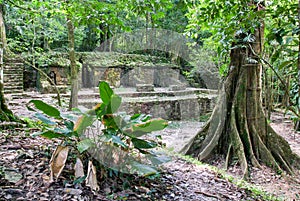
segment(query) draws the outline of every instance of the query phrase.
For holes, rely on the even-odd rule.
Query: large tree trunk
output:
[[[263,110],[261,94],[261,66],[258,58],[254,55],[259,55],[261,51],[261,40],[263,33],[263,26],[254,33],[255,41],[249,44],[234,44],[235,48],[231,49],[231,56],[230,71],[228,76],[221,91],[218,103],[209,121],[198,133],[184,148],[182,152],[186,154],[190,154],[196,157],[200,160],[204,160],[209,158],[215,154],[223,154],[226,160],[225,166],[227,168],[229,161],[233,158],[238,158],[239,162],[244,174],[245,180],[249,175],[249,165],[260,167],[260,163],[264,163],[278,172],[284,170],[292,174],[296,168],[300,167],[300,158],[292,152],[288,143],[272,129],[268,123]]]
[[[8,108],[5,102],[4,93],[3,73],[3,60],[4,54],[6,47],[6,36],[4,20],[3,15],[3,4],[0,4],[0,122],[5,121],[9,121],[14,120],[13,114],[12,113]]]
[[[14,121],[15,119],[12,112],[8,108],[5,101],[3,90],[3,84],[0,80],[0,122],[7,121]]]
[[[296,103],[298,106],[298,113],[300,113],[300,105],[297,103],[299,103],[300,89],[300,32],[298,35],[298,56],[297,65],[298,69],[297,67],[298,73],[297,77],[298,79],[298,98]],[[298,2],[298,28],[300,28],[300,0]],[[300,120],[298,120],[295,125],[295,128],[298,132],[300,129]]]

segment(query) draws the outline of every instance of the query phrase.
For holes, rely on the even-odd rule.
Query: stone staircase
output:
[[[4,94],[18,94],[23,93],[23,68],[24,64],[21,61],[17,60],[9,59],[4,62],[3,74],[4,80]]]

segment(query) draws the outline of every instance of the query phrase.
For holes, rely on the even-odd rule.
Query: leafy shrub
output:
[[[154,136],[154,139],[145,136],[154,131],[158,131],[164,129],[167,125],[167,121],[160,119],[151,119],[150,115],[140,114],[136,114],[131,116],[124,113],[117,113],[122,101],[120,96],[116,95],[106,82],[100,82],[99,86],[99,90],[102,103],[97,104],[92,110],[83,111],[74,108],[73,113],[64,113],[40,100],[31,100],[28,108],[37,112],[35,115],[42,123],[40,132],[34,133],[35,136],[39,135],[51,139],[60,138],[64,146],[69,146],[73,147],[78,151],[79,155],[86,155],[81,158],[96,158],[102,164],[108,168],[114,168],[119,171],[128,171],[125,173],[137,173],[141,175],[150,175],[158,173],[155,166],[169,160],[158,152],[160,136]],[[117,165],[114,163],[116,159],[111,156],[118,155],[118,161]],[[96,131],[96,135],[91,136],[90,130]],[[101,149],[102,153],[97,153]],[[110,163],[106,162],[110,159]]]

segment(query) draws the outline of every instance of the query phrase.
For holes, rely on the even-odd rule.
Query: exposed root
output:
[[[263,119],[259,118],[264,114],[260,112],[260,107],[257,107],[257,112],[253,113],[259,117],[252,119],[247,117],[243,107],[239,101],[235,101],[231,108],[231,110],[228,114],[225,109],[226,101],[224,102],[220,102],[214,111],[210,119],[207,123],[182,150],[182,153],[187,154],[192,154],[200,160],[208,159],[212,154],[219,153],[225,155],[225,168],[227,169],[230,161],[232,158],[237,157],[243,172],[243,179],[249,179],[249,165],[260,168],[260,161],[273,169],[278,173],[284,170],[291,174],[294,172],[294,167],[300,167],[300,158],[294,154],[292,152],[287,142],[272,129],[266,122],[264,118]],[[204,137],[206,139],[199,141],[199,139]],[[226,123],[226,118],[228,119],[231,121]]]
[[[243,144],[236,126],[235,112],[232,109],[231,120],[231,138],[230,138],[233,145],[234,151],[238,157],[242,170],[243,174],[243,178],[246,179],[249,177],[248,166],[248,165],[247,161]]]
[[[257,141],[257,145],[256,150],[257,148],[257,153],[256,157],[258,158],[265,164],[274,170],[278,172],[278,171],[282,171],[281,167],[279,165],[276,161],[269,149],[268,149],[266,145],[262,140],[260,136],[258,134],[256,130],[252,124],[252,129],[250,129],[254,132],[252,135],[254,140],[255,139]]]
[[[210,125],[210,119],[202,128],[202,129],[198,131],[196,135],[192,137],[190,141],[179,151],[179,153],[186,154],[194,155],[198,155],[197,150],[201,149],[200,148],[201,142],[198,144],[194,142],[200,141],[198,139],[202,138],[204,139],[208,132]]]
[[[232,144],[230,144],[228,148],[228,150],[226,156],[224,167],[226,171],[227,170],[229,165],[229,161],[231,156],[233,146],[232,148]]]
[[[236,119],[236,122],[239,122],[237,127],[239,134],[244,146],[246,156],[254,167],[261,168],[261,167],[255,156],[249,130],[248,128],[248,124],[246,115],[247,111],[245,104],[247,101],[247,97],[245,88],[245,84],[241,84],[243,80],[247,79],[246,78],[245,71],[241,73],[240,79],[238,82],[238,89],[236,95],[235,93],[236,100],[234,106],[233,106],[235,114],[234,115]]]
[[[198,158],[200,160],[204,160],[208,158],[213,152],[213,151],[219,143],[222,133],[223,133],[226,122],[227,112],[227,108],[225,104],[223,103],[226,103],[226,95],[224,91],[223,92],[219,98],[217,107],[215,108],[211,118],[210,121],[210,126],[208,130],[208,134],[202,144]]]
[[[245,48],[236,48],[231,51],[231,61],[230,66],[231,70],[225,82],[217,104],[208,123],[205,126],[183,149],[181,153],[196,155],[199,160],[207,159],[214,154],[221,154],[226,157],[225,166],[227,167],[231,158],[237,157],[243,172],[244,178],[248,178],[249,174],[249,166],[260,167],[261,162],[278,172],[285,170],[292,175],[295,167],[300,168],[300,159],[298,155],[293,154],[287,142],[273,130],[267,122],[262,106],[261,100],[260,67],[259,63],[252,63],[247,65],[245,56],[251,57]],[[203,140],[199,141],[199,137],[206,138]]]

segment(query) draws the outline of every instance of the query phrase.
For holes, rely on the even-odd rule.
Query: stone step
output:
[[[199,97],[195,96],[188,96],[166,97],[145,97],[127,98],[123,98],[121,106],[119,110],[120,112],[125,111],[130,114],[139,113],[144,113],[153,115],[153,117],[161,117],[165,119],[172,120],[182,120],[199,119],[200,114],[210,112],[212,111],[215,104],[215,97],[203,96]],[[83,106],[87,108],[91,108],[101,101],[96,99],[78,99],[78,105]]]
[[[6,84],[5,82],[4,87],[4,89],[17,88],[23,89],[23,83],[19,83],[15,84],[16,83],[10,84]]]
[[[6,72],[4,73],[3,71],[3,76],[10,77],[20,76],[23,77],[23,73],[19,72]]]
[[[10,86],[23,86],[23,82],[4,82],[4,86],[7,86],[5,87]]]
[[[4,89],[4,94],[22,94],[23,92],[23,90],[13,90],[5,91]]]
[[[217,91],[216,90],[212,90],[197,88],[189,88],[184,90],[174,91],[169,91],[169,89],[158,89],[157,88],[155,92],[138,92],[133,88],[125,90],[120,88],[116,89],[115,88],[115,93],[124,98],[129,98],[150,97],[154,97],[152,96],[159,97],[165,97],[184,96],[197,95],[201,94],[206,95],[216,95]],[[81,89],[81,91],[79,91],[78,98],[81,99],[95,99],[100,98],[99,94],[97,89],[93,90],[89,89]],[[159,91],[162,90],[164,91]]]
[[[23,93],[23,87],[4,87],[4,94],[12,94],[19,93]]]
[[[21,73],[3,73],[3,76],[6,77],[12,78],[18,76],[19,77],[23,77],[23,74]]]
[[[21,74],[22,75],[23,74],[23,70],[6,70],[2,72],[4,73],[2,74],[7,75],[12,75]]]
[[[16,85],[12,86],[4,86],[4,90],[8,90],[19,89],[23,90],[23,86],[19,85]]]
[[[21,67],[25,66],[21,63],[13,64],[15,63],[3,63],[5,64],[4,67],[4,68],[18,66],[23,66]]]
[[[4,83],[9,82],[23,82],[23,75],[18,74],[16,75],[12,76],[14,75],[4,75]]]
[[[6,66],[6,64],[3,68],[3,70],[19,70],[19,69],[23,70],[23,65],[11,66]]]
[[[16,86],[4,86],[4,93],[7,93],[5,94],[10,93],[10,94],[13,93],[22,93],[24,91],[23,86],[19,85],[14,85]]]
[[[19,94],[23,93],[23,74],[24,64],[18,60],[7,60],[3,63],[5,64],[3,67],[4,87],[4,93],[7,94]]]
[[[4,67],[2,68],[7,69],[16,69],[23,68],[23,65],[4,65]]]

